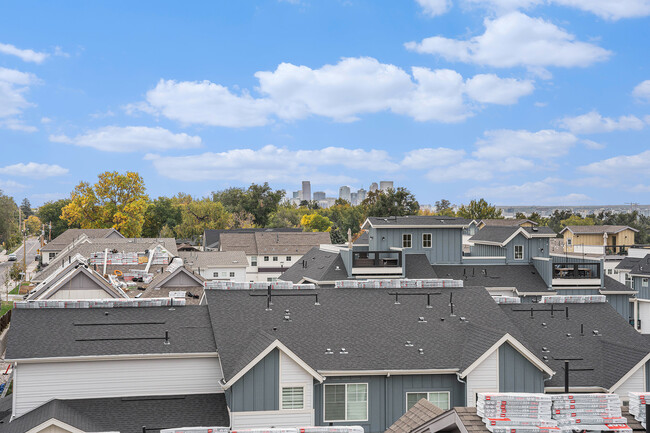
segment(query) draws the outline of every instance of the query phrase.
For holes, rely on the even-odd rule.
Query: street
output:
[[[17,258],[17,262],[7,262],[7,261],[0,263],[0,289],[2,294],[6,293],[6,288],[5,288],[7,273],[8,269],[15,263],[22,263],[23,257],[23,246],[21,245],[15,252]],[[31,237],[26,240],[26,265],[28,266],[33,263],[34,263],[36,254],[40,244],[37,237]]]

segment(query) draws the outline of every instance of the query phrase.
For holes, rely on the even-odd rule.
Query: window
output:
[[[299,409],[304,409],[304,387],[282,387],[282,410]]]
[[[49,253],[49,259],[51,260],[55,258],[56,254],[57,253]]]
[[[607,274],[610,275],[612,274],[612,269],[610,268],[611,269],[607,269]]]
[[[514,248],[514,259],[517,260],[523,260],[523,245],[515,245]]]
[[[278,257],[277,256],[273,256],[273,261],[276,262],[278,261]]]
[[[267,262],[269,261],[269,256],[264,256],[264,261]]]
[[[219,272],[213,272],[213,276],[214,278],[218,278],[219,276]]]
[[[230,278],[234,278],[235,276],[235,272],[230,272],[229,274]]]
[[[286,261],[291,261],[292,260],[291,256],[286,256]]]
[[[619,270],[615,269],[614,270],[614,274],[617,275],[619,274]]]
[[[450,393],[447,391],[443,391],[441,392],[406,392],[406,409],[407,411],[413,407],[417,402],[423,398],[434,404],[440,408],[448,411],[449,407]]]
[[[276,282],[277,280],[277,278],[267,277],[267,282]]]
[[[431,248],[432,246],[432,234],[430,233],[424,233],[422,236],[422,247],[425,248]]]
[[[642,278],[642,287],[648,287],[648,278]]]
[[[339,384],[335,385],[324,385],[324,422],[349,421],[364,421],[368,419],[368,384]]]
[[[570,246],[568,247],[572,246],[572,238],[567,238],[567,246]]]
[[[252,256],[251,259],[251,266],[257,266],[257,256]]]
[[[412,235],[410,234],[403,234],[402,237],[402,248],[411,248],[412,246]]]

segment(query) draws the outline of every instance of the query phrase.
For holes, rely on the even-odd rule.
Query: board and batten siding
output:
[[[628,320],[632,317],[630,303],[630,294],[622,294],[610,295],[606,295],[607,300],[617,312],[627,320]]]
[[[412,238],[412,247],[404,249],[404,254],[425,254],[431,264],[460,264],[462,260],[462,229],[442,228],[383,228],[379,229],[371,229],[369,233],[369,251],[387,251],[394,247],[397,248],[402,248],[402,234],[411,234]],[[423,248],[422,243],[422,235],[429,232],[432,236],[432,248]]]
[[[624,382],[616,389],[614,391],[622,400],[627,401],[629,400],[629,392],[644,392],[646,385],[646,370],[645,366],[641,366]]]
[[[279,382],[279,350],[275,349],[267,355],[248,371],[236,382],[232,386],[226,394],[229,408],[233,412],[272,411],[279,409],[279,395],[280,391]]]
[[[499,365],[498,354],[499,350],[495,350],[473,370],[466,376],[467,390],[467,407],[474,407],[476,404],[476,393],[483,392],[499,392]]]
[[[72,299],[97,299],[114,298],[115,296],[110,294],[107,289],[102,287],[93,279],[83,272],[79,272],[50,295],[46,295],[41,299],[59,299],[63,300]]]
[[[474,244],[470,248],[470,252],[471,256],[486,257],[506,257],[506,248],[495,245]]]
[[[222,377],[219,357],[118,360],[34,363],[18,363],[14,371],[14,416],[19,416],[54,398],[73,399],[192,394],[202,394],[223,392],[219,382]]]
[[[499,347],[498,364],[499,362],[499,392],[513,392],[544,393],[544,373],[540,370],[507,342]]]

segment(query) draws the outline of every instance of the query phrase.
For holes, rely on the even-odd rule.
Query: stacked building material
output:
[[[633,431],[627,425],[627,419],[621,416],[621,404],[619,396],[615,394],[560,394],[551,396],[553,402],[552,409],[552,418],[557,421],[559,427],[564,431],[571,431],[575,430],[584,431],[608,431],[629,432]]]
[[[433,288],[456,287],[463,287],[463,280],[441,279],[370,279],[368,280],[343,280],[335,282],[335,288],[369,288],[373,289],[388,288]]]
[[[604,303],[607,301],[605,295],[553,295],[551,296],[542,296],[541,303],[569,303],[573,304],[580,303]]]
[[[520,304],[521,302],[521,298],[517,297],[509,296],[496,295],[491,297],[495,300],[496,304]]]
[[[634,416],[636,420],[640,422],[643,427],[646,428],[646,406],[650,401],[650,393],[645,393],[629,392],[629,412]]]
[[[204,288],[208,290],[268,290],[269,286],[273,290],[315,290],[315,284],[295,284],[291,282],[278,281],[276,282],[244,282],[222,281],[213,281],[204,281]]]
[[[14,303],[14,308],[21,309],[36,309],[59,308],[109,308],[132,307],[154,307],[181,306],[185,305],[185,299],[157,298],[151,298],[139,299],[131,298],[129,299],[119,298],[117,299],[78,300],[46,300],[24,301],[18,301]]]
[[[544,394],[522,393],[478,393],[477,415],[481,417],[488,430],[494,433],[536,433],[560,431],[555,420],[551,419],[551,411],[552,401],[550,396]]]

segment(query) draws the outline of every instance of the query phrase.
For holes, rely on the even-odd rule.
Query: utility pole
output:
[[[51,240],[51,238],[52,224],[50,220],[49,225],[49,229],[48,242],[52,241]]]
[[[22,232],[23,236],[23,280],[26,281],[27,274],[26,273],[26,220],[23,220]]]

